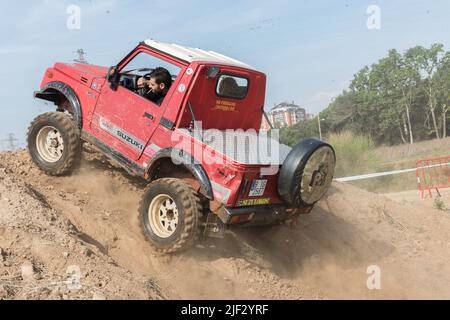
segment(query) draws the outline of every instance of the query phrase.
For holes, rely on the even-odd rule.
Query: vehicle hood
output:
[[[55,63],[54,69],[58,70],[71,77],[78,81],[82,82],[90,86],[93,79],[100,78],[105,78],[108,70],[108,67],[92,65],[79,63]]]

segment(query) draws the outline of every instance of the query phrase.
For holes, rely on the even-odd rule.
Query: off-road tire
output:
[[[28,129],[27,138],[28,150],[32,160],[39,168],[47,174],[53,176],[60,176],[70,174],[80,162],[81,156],[81,145],[80,132],[70,117],[61,112],[49,112],[40,115],[33,120]],[[40,136],[40,132],[46,128],[50,128],[52,127],[57,130],[63,142],[63,149],[61,157],[56,161],[53,162],[46,160],[44,156],[40,154],[38,146],[38,136]]]
[[[155,181],[149,184],[145,191],[139,206],[139,220],[145,237],[157,252],[167,254],[178,252],[185,250],[192,246],[201,235],[201,228],[202,226],[201,219],[203,208],[200,196],[192,187],[181,179],[169,178],[164,178]],[[170,197],[175,202],[178,213],[178,223],[173,234],[167,237],[162,237],[158,235],[158,231],[153,229],[150,220],[151,205],[153,200],[162,195]]]
[[[278,180],[278,192],[288,205],[292,207],[311,207],[324,195],[330,186],[333,178],[336,160],[335,152],[332,146],[318,139],[311,138],[304,140],[292,149],[282,165]],[[319,160],[314,157],[323,154],[323,162],[319,161],[321,172],[313,171],[319,177],[323,177],[321,185],[314,187],[306,182],[320,181],[312,178],[311,172],[307,172],[307,169],[311,169],[309,166],[313,160]],[[302,189],[302,185],[317,191],[313,197],[305,198],[307,193]]]

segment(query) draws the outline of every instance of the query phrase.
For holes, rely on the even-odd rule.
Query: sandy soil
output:
[[[311,214],[300,217],[298,226],[294,229],[284,226],[265,231],[248,229],[230,230],[224,239],[206,239],[190,250],[179,255],[162,256],[155,253],[145,240],[138,225],[137,207],[144,185],[101,159],[98,155],[86,152],[81,167],[70,177],[49,177],[39,171],[31,162],[26,151],[0,153],[0,299],[336,299],[381,299],[450,298],[450,213],[436,210],[427,204],[373,194],[345,184],[336,183]],[[381,273],[381,289],[369,290],[367,285],[369,266],[379,266]],[[80,289],[70,286],[74,278],[67,273],[74,265],[80,269]]]
[[[450,188],[448,189],[439,189],[437,192],[436,189],[431,190],[431,198],[428,192],[424,192],[423,196],[418,190],[411,190],[407,191],[384,194],[387,198],[397,201],[401,203],[408,204],[416,205],[424,207],[436,209],[436,202],[441,201],[446,209],[450,209]]]

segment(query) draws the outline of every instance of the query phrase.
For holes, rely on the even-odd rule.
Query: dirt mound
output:
[[[95,153],[85,152],[82,167],[71,176],[55,178],[44,175],[31,162],[26,151],[0,154],[0,298],[53,298],[160,299],[307,299],[342,298],[449,298],[450,267],[447,262],[450,252],[450,218],[448,214],[415,204],[401,203],[343,184],[335,184],[326,199],[320,202],[311,215],[301,216],[296,230],[283,226],[267,231],[249,229],[231,230],[223,240],[207,239],[188,252],[171,256],[157,255],[144,239],[138,225],[137,207],[144,185],[110,164]],[[368,290],[367,285],[367,267],[377,265],[381,271],[381,290]],[[79,266],[81,289],[67,289],[67,269],[71,266]]]
[[[138,276],[121,267],[110,257],[104,254],[102,246],[78,229],[69,219],[52,208],[52,200],[38,190],[24,178],[15,176],[15,172],[3,167],[0,172],[0,299],[127,299],[162,299],[165,295],[158,289],[152,276]]]

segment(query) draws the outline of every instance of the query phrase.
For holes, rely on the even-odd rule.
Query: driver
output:
[[[168,70],[162,67],[158,67],[152,71],[149,75],[150,78],[147,80],[145,76],[138,79],[137,83],[138,87],[137,93],[141,96],[157,104],[157,105],[161,105],[166,95],[172,84],[172,78]]]

